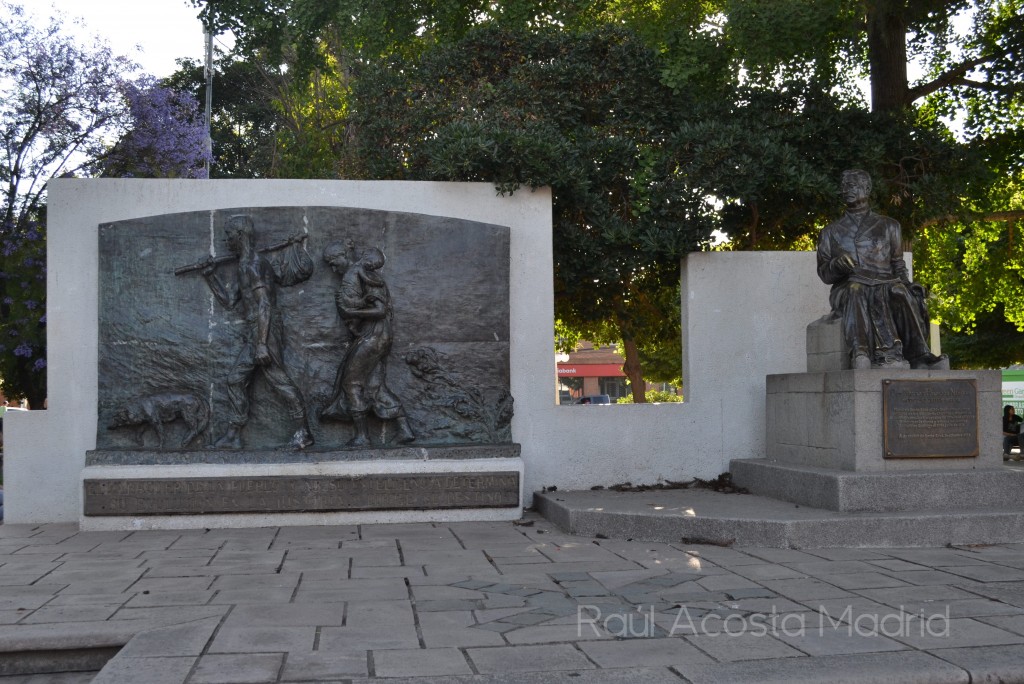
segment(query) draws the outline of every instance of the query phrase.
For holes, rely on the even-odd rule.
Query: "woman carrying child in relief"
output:
[[[407,443],[416,439],[398,397],[389,390],[386,384],[386,365],[392,342],[392,308],[387,286],[379,271],[385,262],[385,255],[376,247],[351,248],[341,243],[333,243],[324,249],[323,258],[341,278],[341,284],[335,294],[336,308],[353,338],[338,373],[331,402],[320,415],[322,419],[352,421],[355,433],[347,447],[369,447],[368,418],[371,411],[381,420],[394,421],[398,430],[397,442]]]

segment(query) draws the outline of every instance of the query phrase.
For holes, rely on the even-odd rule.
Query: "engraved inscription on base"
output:
[[[957,380],[883,380],[883,414],[884,458],[971,458],[979,455],[977,392],[976,382],[972,379]]]
[[[168,515],[191,514],[350,511],[514,507],[519,505],[519,472],[465,472],[458,473],[375,474],[358,476],[283,476],[204,478],[108,479],[84,480],[84,512],[88,516]]]

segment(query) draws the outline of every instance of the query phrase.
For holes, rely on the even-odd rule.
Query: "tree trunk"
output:
[[[646,388],[642,373],[642,369],[637,346],[635,340],[623,338],[623,343],[625,355],[625,362],[623,366],[623,371],[629,379],[634,403],[646,403]]]
[[[907,75],[906,23],[903,4],[900,0],[870,0],[867,4],[867,24],[872,110],[876,112],[897,111],[909,105],[909,90]]]

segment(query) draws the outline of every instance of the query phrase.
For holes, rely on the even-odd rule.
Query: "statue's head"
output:
[[[333,242],[326,246],[323,251],[323,260],[337,273],[342,274],[347,267],[349,262],[348,257],[348,246],[341,242]]]
[[[233,215],[228,220],[226,227],[226,235],[228,244],[232,249],[237,250],[240,248],[243,242],[251,242],[254,231],[254,226],[251,218],[247,215]]]
[[[847,170],[842,173],[840,187],[842,197],[847,204],[854,204],[865,202],[869,196],[871,191],[872,183],[870,175],[866,172],[858,169]]]
[[[384,265],[386,258],[382,251],[375,247],[367,247],[361,250],[360,257],[360,263],[366,268],[370,270],[376,270],[380,268]]]

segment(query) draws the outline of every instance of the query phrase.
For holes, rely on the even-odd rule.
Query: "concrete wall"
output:
[[[526,493],[553,484],[564,490],[630,481],[637,483],[712,477],[726,470],[730,459],[764,457],[765,375],[805,371],[805,326],[828,311],[826,287],[816,278],[813,253],[706,253],[690,255],[682,266],[685,404],[602,406],[556,406],[553,385],[551,214],[549,192],[523,190],[510,197],[497,197],[492,185],[407,182],[112,180],[55,180],[50,183],[48,306],[49,411],[5,416],[5,514],[8,522],[78,521],[81,506],[79,481],[86,451],[96,445],[98,223],[175,212],[231,207],[307,205],[358,207],[450,216],[511,227],[511,389],[515,399],[514,440],[522,444]]]

